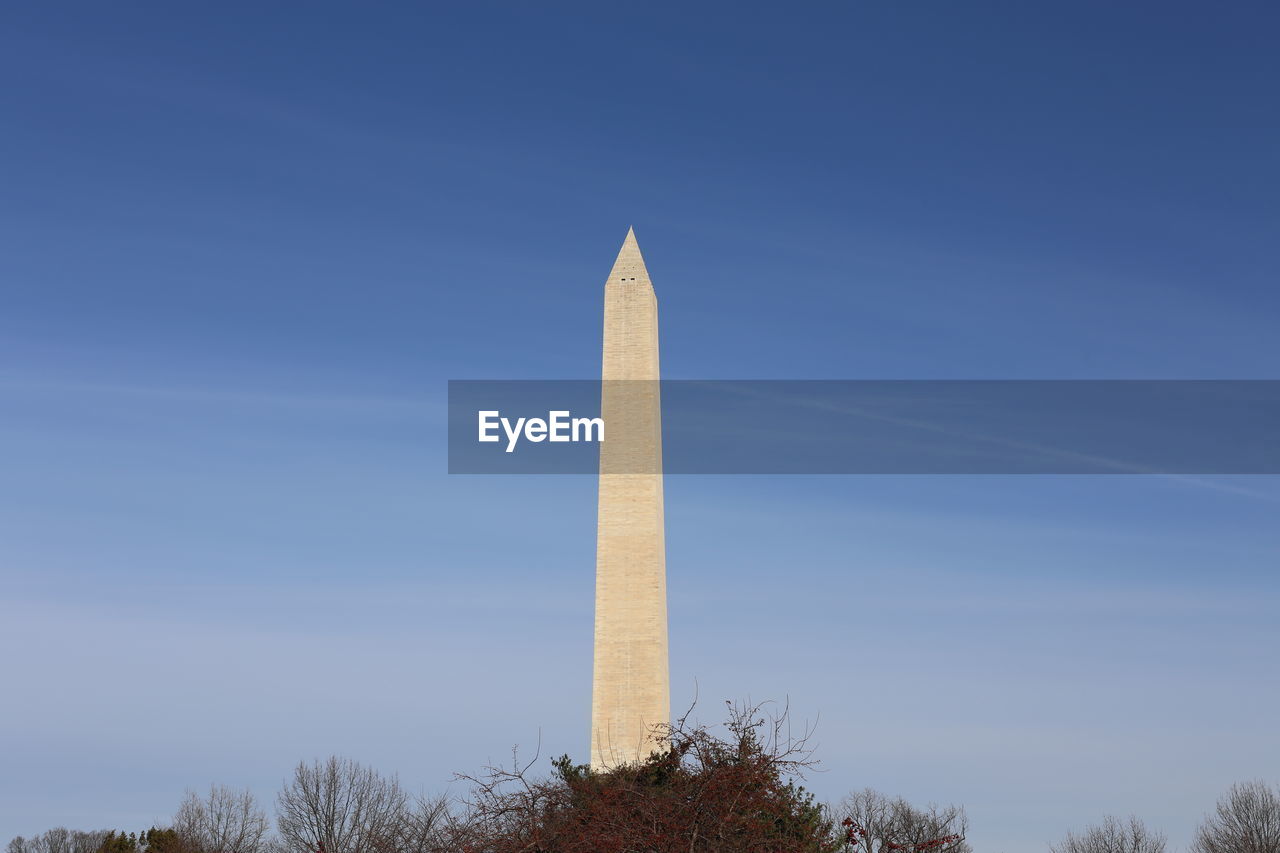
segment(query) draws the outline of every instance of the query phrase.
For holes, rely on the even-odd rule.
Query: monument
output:
[[[642,759],[659,744],[653,737],[654,727],[669,723],[669,687],[657,312],[656,296],[633,231],[629,229],[605,286],[601,412],[605,425],[599,477],[591,748],[591,765],[599,770]]]

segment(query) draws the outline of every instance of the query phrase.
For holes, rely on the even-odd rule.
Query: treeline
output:
[[[411,799],[395,777],[386,777],[351,760],[334,757],[311,764],[300,763],[276,800],[275,833],[265,811],[251,791],[215,785],[204,794],[189,790],[169,823],[134,833],[115,830],[82,831],[56,828],[30,838],[18,837],[10,841],[6,853],[436,853],[447,848],[446,825],[454,821],[444,797]]]
[[[470,792],[460,800],[410,796],[397,779],[341,757],[299,764],[276,798],[273,822],[250,791],[214,786],[206,793],[188,792],[168,824],[138,832],[50,830],[36,837],[12,839],[6,853],[642,853],[971,853],[966,812],[960,806],[919,806],[868,789],[849,796],[833,807],[819,803],[799,782],[813,763],[804,735],[793,737],[784,715],[772,719],[756,708],[732,709],[725,736],[681,721],[664,731],[664,746],[645,761],[601,772],[563,758],[553,761],[550,776],[531,775],[535,762],[490,768],[478,776],[462,777]],[[1280,853],[1280,790],[1257,781],[1232,787],[1200,826],[1189,853]],[[1052,853],[1167,853],[1166,837],[1134,818],[1108,818],[1051,846]]]
[[[1280,787],[1272,787],[1260,780],[1233,785],[1200,824],[1187,853],[1280,853]],[[1053,853],[1168,853],[1167,838],[1135,817],[1125,820],[1108,815],[1101,823],[1090,827],[1080,834],[1069,832],[1064,840],[1050,848]]]

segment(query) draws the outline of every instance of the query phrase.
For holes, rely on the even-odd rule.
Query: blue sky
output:
[[[660,297],[664,372],[671,378],[1277,378],[1280,137],[1276,11],[1261,4],[828,4],[788,10],[762,5],[459,4],[454,7],[74,4],[11,6],[0,13],[0,573],[0,755],[0,837],[59,825],[140,827],[170,814],[186,786],[248,785],[268,799],[297,760],[346,753],[431,792],[518,744],[584,756],[589,702],[595,484],[589,478],[445,476],[444,385],[449,378],[588,378],[598,373],[602,284],[628,225],[634,225]],[[819,720],[819,793],[832,799],[861,786],[968,806],[978,850],[1033,851],[1109,811],[1140,814],[1181,843],[1226,785],[1280,768],[1277,592],[1279,483],[1264,477],[686,477],[667,480],[673,702],[717,719],[722,699],[789,699],[796,716]]]

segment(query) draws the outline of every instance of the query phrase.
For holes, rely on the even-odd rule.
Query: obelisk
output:
[[[657,316],[656,296],[633,231],[629,229],[605,287],[601,414],[605,424],[599,476],[591,765],[599,770],[642,759],[658,746],[653,727],[669,723],[669,687]]]

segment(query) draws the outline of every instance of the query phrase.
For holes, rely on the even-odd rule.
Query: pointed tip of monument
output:
[[[626,236],[617,256],[610,280],[633,280],[637,279],[648,280],[648,274],[635,235],[633,226],[629,226]]]
[[[633,227],[629,226],[618,256],[633,255],[638,256],[640,253],[637,239],[636,239]]]

